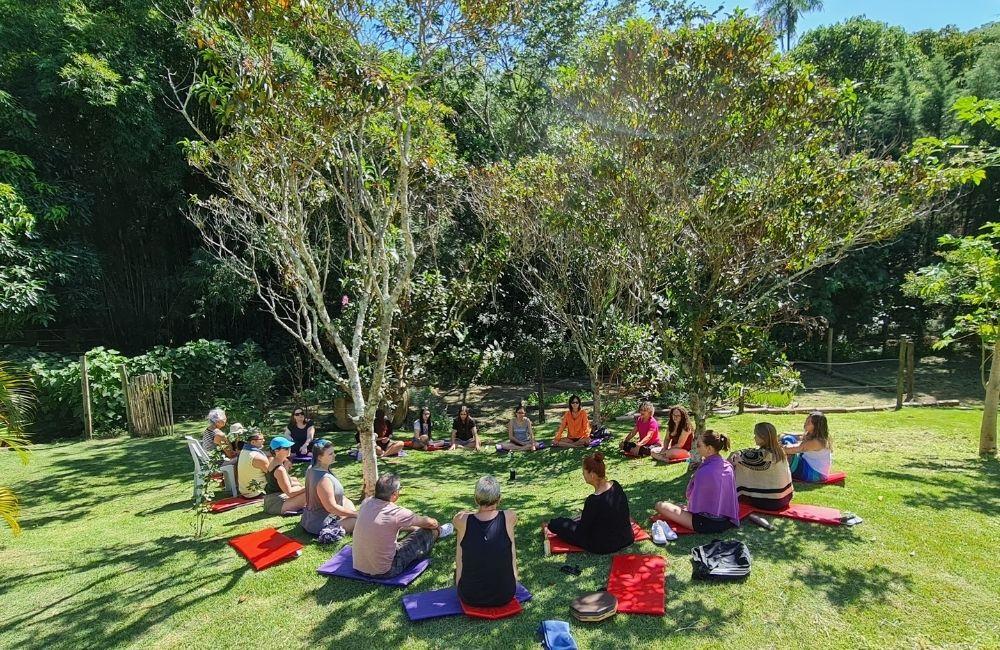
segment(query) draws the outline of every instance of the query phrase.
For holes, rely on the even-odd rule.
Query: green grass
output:
[[[314,569],[337,549],[308,542],[291,519],[267,517],[255,506],[212,517],[207,540],[192,541],[191,468],[187,449],[177,440],[115,440],[38,445],[28,467],[21,467],[12,453],[0,453],[0,482],[12,485],[22,497],[24,534],[16,539],[0,530],[0,648],[156,647],[537,648],[534,631],[543,618],[569,619],[568,604],[577,594],[601,588],[607,577],[610,557],[575,556],[585,571],[577,578],[557,571],[565,558],[542,556],[539,524],[551,514],[576,510],[589,490],[579,477],[580,451],[542,452],[528,456],[413,454],[389,464],[403,476],[403,504],[443,519],[468,506],[475,478],[490,471],[505,480],[504,505],[518,509],[522,520],[517,535],[522,580],[536,595],[519,617],[491,624],[457,617],[415,625],[408,623],[399,602],[404,593],[447,586],[453,580],[454,538],[435,547],[431,568],[406,591],[319,577]],[[753,575],[743,584],[692,583],[688,551],[708,537],[683,538],[663,550],[646,541],[632,550],[669,556],[667,616],[620,616],[601,624],[571,624],[583,648],[762,647],[999,647],[1000,637],[995,609],[1000,582],[996,561],[1000,530],[1000,466],[975,456],[980,411],[916,409],[893,413],[832,415],[836,465],[850,474],[846,486],[801,487],[795,500],[854,511],[866,520],[855,528],[835,528],[776,519],[774,533],[748,525],[737,533],[754,553]],[[636,518],[644,520],[656,499],[681,500],[687,480],[683,467],[613,458],[609,473],[626,487]],[[256,574],[226,544],[226,538],[272,525],[307,543],[301,558]],[[713,428],[734,434],[739,446],[748,444],[754,415],[713,419]],[[358,491],[360,466],[341,455],[335,469],[350,492]],[[779,430],[799,429],[801,417],[772,417]],[[509,466],[517,467],[517,482],[506,484]]]

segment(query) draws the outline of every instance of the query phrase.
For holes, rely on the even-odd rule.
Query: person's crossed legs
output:
[[[412,532],[397,544],[396,552],[390,570],[383,574],[373,577],[382,578],[390,578],[400,575],[413,564],[429,556],[433,546],[438,538],[439,529],[427,529],[421,528]]]
[[[665,501],[655,503],[655,511],[671,522],[692,530],[694,529],[693,519],[691,513],[679,506]]]
[[[553,441],[553,446],[565,448],[581,448],[588,447],[591,442],[590,436],[586,436],[574,439],[570,438],[561,438],[563,439]]]

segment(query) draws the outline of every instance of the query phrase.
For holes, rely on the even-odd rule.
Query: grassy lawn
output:
[[[542,556],[539,524],[550,515],[578,510],[589,489],[580,478],[578,451],[542,452],[526,456],[414,453],[388,464],[403,477],[402,504],[444,520],[470,504],[474,480],[488,472],[504,479],[504,504],[521,513],[518,540],[521,580],[535,595],[520,617],[490,624],[457,617],[410,625],[399,602],[404,593],[448,586],[453,579],[454,537],[436,546],[431,567],[406,591],[320,577],[314,570],[337,549],[315,545],[297,529],[297,519],[268,518],[254,505],[212,517],[207,539],[192,541],[191,460],[180,441],[119,439],[39,445],[26,468],[11,453],[0,453],[0,482],[11,485],[22,497],[24,534],[16,539],[0,529],[0,648],[155,647],[534,648],[537,624],[548,617],[569,620],[568,604],[577,594],[604,586],[610,557],[575,556],[585,571],[577,578],[557,571],[565,558]],[[754,553],[753,574],[744,584],[691,583],[689,549],[710,539],[704,536],[685,537],[662,550],[647,541],[631,550],[669,556],[667,616],[620,616],[601,624],[571,623],[576,639],[584,648],[750,647],[999,647],[1000,627],[995,607],[1000,581],[996,561],[1000,538],[1000,464],[975,456],[980,411],[914,409],[901,412],[831,415],[836,466],[849,472],[847,486],[801,487],[795,500],[853,511],[866,519],[860,527],[836,528],[776,519],[773,533],[746,524],[737,534]],[[687,480],[683,467],[612,458],[608,473],[627,489],[636,518],[644,521],[656,499],[681,500]],[[227,538],[271,525],[307,543],[301,558],[256,574],[226,544]],[[361,467],[341,453],[352,436],[339,434],[336,472],[350,493],[357,493]],[[713,419],[711,427],[734,434],[739,447],[748,445],[755,415]],[[799,430],[802,417],[770,416],[780,430]],[[516,483],[506,482],[510,466],[517,467]]]

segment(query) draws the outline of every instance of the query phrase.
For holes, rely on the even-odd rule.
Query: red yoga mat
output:
[[[665,612],[665,575],[666,559],[658,555],[644,555],[633,554],[615,556],[612,561],[607,590],[618,599],[617,613],[657,615],[662,616]]]
[[[515,596],[510,602],[502,606],[496,607],[474,607],[461,602],[462,609],[466,616],[489,620],[497,620],[514,616],[522,612],[522,608],[521,604]]]
[[[210,507],[210,512],[215,513],[223,512],[246,505],[263,502],[263,496],[252,498],[247,498],[240,495],[235,497],[230,497],[218,500],[213,502]]]
[[[545,555],[580,552],[584,552],[584,549],[569,543],[557,536],[548,529],[545,523],[542,527],[544,537]],[[633,518],[632,523],[634,542],[638,542],[651,539],[649,533],[642,529]]]
[[[233,538],[228,543],[248,560],[255,570],[260,571],[285,560],[297,557],[301,552],[303,545],[297,541],[282,534],[272,527],[257,532]]]
[[[813,523],[819,523],[829,525],[842,525],[842,512],[836,509],[820,506],[793,503],[780,511],[771,511],[752,507],[751,511],[758,514],[782,517]],[[751,507],[741,503],[741,517],[744,507]]]
[[[685,527],[673,522],[669,522],[665,517],[657,513],[650,517],[650,522],[661,521],[667,521],[671,528],[677,535],[683,535],[696,534],[693,530]],[[738,505],[738,515],[741,521],[750,514],[756,511],[752,507],[740,501]]]
[[[846,478],[846,472],[834,472],[827,476],[824,480],[818,481],[803,481],[799,479],[793,479],[798,482],[809,484],[836,484],[845,482]]]

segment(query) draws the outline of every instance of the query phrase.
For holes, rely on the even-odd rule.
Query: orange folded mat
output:
[[[489,620],[497,620],[514,616],[522,612],[522,605],[515,596],[510,602],[502,606],[494,607],[474,607],[461,602],[462,609],[466,616]]]
[[[263,530],[229,539],[229,544],[248,560],[255,570],[260,571],[280,562],[299,556],[303,547],[301,543],[280,533],[275,528],[268,528]]]

